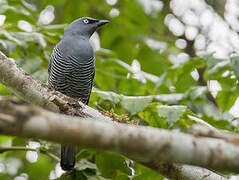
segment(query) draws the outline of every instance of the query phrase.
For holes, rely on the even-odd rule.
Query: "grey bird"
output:
[[[52,52],[48,69],[48,84],[56,90],[70,97],[80,99],[84,104],[88,104],[92,88],[95,71],[95,61],[94,52],[92,47],[89,42],[91,35],[101,26],[109,22],[110,21],[104,20],[99,20],[88,17],[83,17],[74,21],[67,27],[65,31],[62,39],[55,47]],[[75,164],[75,147],[68,145],[61,145],[61,166],[63,170],[69,171],[73,169]]]

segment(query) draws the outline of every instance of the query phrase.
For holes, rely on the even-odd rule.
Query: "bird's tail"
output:
[[[73,170],[75,163],[75,156],[76,150],[74,146],[65,145],[61,145],[61,160],[60,164],[62,169],[66,171],[70,171]]]

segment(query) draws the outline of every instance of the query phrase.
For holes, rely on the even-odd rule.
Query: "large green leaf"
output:
[[[234,104],[236,100],[238,95],[234,93],[229,90],[227,91],[219,91],[217,95],[217,98],[216,98],[218,106],[219,106],[222,111],[228,111]]]
[[[152,171],[152,170],[145,167],[139,164],[135,163],[134,165],[135,169],[135,177],[134,175],[133,180],[143,180],[141,179],[146,180],[164,180],[164,177],[160,175],[154,171]]]
[[[106,152],[101,152],[96,154],[96,164],[100,171],[103,177],[110,178],[118,178],[124,176],[121,174],[130,175],[131,175],[130,169],[127,166],[125,162],[126,159],[123,157],[114,153]]]
[[[181,118],[185,112],[186,112],[187,108],[186,106],[172,106],[162,105],[158,105],[158,111],[159,117],[162,117],[166,119],[167,123],[171,126]]]
[[[138,113],[139,117],[145,121],[151,126],[153,127],[170,129],[175,128],[179,128],[183,130],[195,123],[194,120],[190,119],[187,115],[192,115],[192,113],[186,106],[180,105],[175,105],[171,106],[159,104],[160,103],[152,103],[143,111]]]
[[[54,165],[55,163],[48,157],[44,155],[40,155],[37,161],[38,162],[32,163],[28,163],[24,171],[24,172],[28,174],[30,179],[40,180],[44,179],[48,179],[51,171],[54,167]]]

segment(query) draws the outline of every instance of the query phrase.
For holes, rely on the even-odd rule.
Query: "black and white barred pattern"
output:
[[[73,98],[80,98],[80,99],[83,103],[88,104],[92,87],[94,77],[95,69],[95,61],[93,56],[89,61],[85,63],[81,63],[74,57],[73,56],[69,57],[64,57],[56,46],[53,51],[51,57],[48,72],[49,75],[48,80],[48,84],[56,90],[59,91],[64,94]]]

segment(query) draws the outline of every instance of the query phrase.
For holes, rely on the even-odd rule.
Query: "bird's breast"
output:
[[[92,47],[88,40],[84,39],[77,39],[65,38],[67,39],[63,39],[57,46],[58,48],[62,53],[63,54],[68,57],[72,57],[74,61],[79,61],[79,63],[87,63],[93,56],[94,58],[94,52]]]

